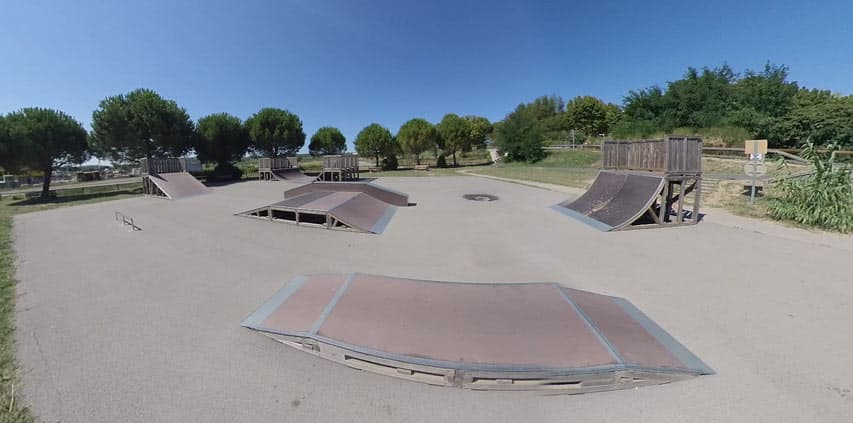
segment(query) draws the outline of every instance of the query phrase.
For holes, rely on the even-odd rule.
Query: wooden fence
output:
[[[259,171],[267,171],[273,169],[282,169],[297,168],[297,157],[275,157],[271,158],[259,158]]]
[[[661,140],[621,141],[606,141],[601,144],[603,168],[608,169],[631,170],[640,170],[667,173],[701,173],[701,163],[702,139],[693,137],[669,137]]]

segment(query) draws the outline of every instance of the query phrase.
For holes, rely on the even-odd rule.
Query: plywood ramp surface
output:
[[[318,355],[356,367],[385,373],[384,368],[402,369],[401,374],[411,376],[418,372],[443,376],[444,384],[487,389],[508,389],[509,384],[514,389],[543,389],[551,383],[570,383],[576,388],[586,383],[589,391],[622,388],[639,384],[662,383],[702,374],[713,373],[711,369],[626,300],[572,289],[553,283],[527,283],[505,284],[437,282],[360,274],[302,276],[293,281],[243,322],[244,326],[269,334],[288,344],[307,346]]]

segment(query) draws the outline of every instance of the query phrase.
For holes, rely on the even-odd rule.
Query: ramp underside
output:
[[[579,393],[663,383],[712,372],[707,366],[626,300],[567,288],[554,283],[514,284],[476,284],[423,281],[360,274],[334,275],[305,276],[295,279],[243,322],[243,326],[264,332],[285,343],[355,368],[438,385],[458,386],[476,389],[560,390]]]
[[[310,183],[317,180],[317,177],[314,177],[306,175],[301,171],[297,168],[282,168],[280,169],[271,169],[270,172],[275,178],[279,180],[300,183]]]
[[[365,182],[322,182],[318,181],[285,191],[284,198],[286,199],[304,194],[309,192],[322,191],[351,192],[359,192],[368,194],[373,197],[384,202],[395,206],[404,207],[408,206],[409,202],[408,195],[379,185]]]
[[[362,232],[382,233],[396,210],[396,207],[359,192],[312,191],[263,207],[247,211],[239,214],[247,216],[294,223],[321,226],[331,229],[349,229]]]
[[[574,201],[568,201],[555,205],[554,209],[585,222],[603,231],[609,231],[621,229],[633,223],[643,216],[657,200],[666,182],[662,176],[609,172],[601,171],[587,192]]]
[[[189,173],[185,172],[170,173],[149,174],[148,177],[167,198],[174,200],[210,193],[210,191],[206,186]]]

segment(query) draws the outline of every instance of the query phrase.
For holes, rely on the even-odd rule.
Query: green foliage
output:
[[[674,133],[676,128],[695,128],[697,132],[710,128],[743,128],[745,135],[740,139],[768,138],[773,146],[796,146],[808,138],[818,144],[835,143],[853,146],[853,96],[842,97],[825,91],[800,89],[796,82],[788,82],[788,67],[767,63],[761,72],[748,70],[740,77],[727,65],[714,69],[704,68],[700,71],[690,67],[682,79],[668,83],[666,89],[655,87],[629,92],[624,99],[624,117],[614,128],[613,135],[617,138],[647,137],[657,133]]]
[[[13,149],[13,145],[7,122],[4,116],[0,115],[0,168],[6,170],[14,168],[14,164],[17,159],[19,159],[19,153]]]
[[[193,123],[185,109],[179,107],[174,101],[164,99],[154,91],[146,89],[138,89],[127,94],[109,97],[100,102],[98,109],[93,112],[91,142],[92,150],[100,157],[105,157],[117,162],[124,163],[141,159],[184,155],[191,147],[194,130]]]
[[[507,158],[511,161],[519,161],[534,162],[542,159],[545,155],[543,148],[544,134],[537,120],[535,111],[520,104],[513,113],[509,114],[497,128],[495,133],[497,144],[501,151],[507,154]]]
[[[274,108],[264,108],[247,119],[245,125],[248,131],[253,149],[258,153],[270,157],[293,155],[304,145],[306,136],[303,130],[302,123],[298,116],[286,110]]]
[[[777,219],[794,221],[802,224],[845,233],[853,231],[853,178],[852,168],[837,164],[835,151],[839,148],[834,143],[828,146],[829,154],[820,154],[813,142],[807,142],[800,155],[811,161],[815,172],[805,177],[786,179],[777,184],[782,194],[777,198],[772,198],[768,204],[768,211],[771,216]]]
[[[844,146],[853,146],[853,96],[839,96],[826,91],[801,89],[794,95],[790,112],[783,116],[770,119],[766,126],[766,137],[776,144],[786,146],[794,146],[803,140],[808,139],[819,145],[832,143]]]
[[[241,159],[249,147],[249,140],[248,133],[239,118],[225,113],[219,113],[206,116],[198,120],[197,135],[194,141],[194,148],[201,162],[216,162],[220,167],[237,160]]]
[[[566,116],[571,128],[582,131],[586,135],[592,137],[607,133],[611,124],[611,120],[618,119],[618,107],[614,110],[606,105],[603,101],[591,96],[575,97],[566,106]]]
[[[469,115],[463,118],[470,122],[470,143],[469,147],[484,148],[486,147],[486,141],[492,136],[494,129],[492,125],[487,118],[478,116]]]
[[[436,147],[438,143],[439,137],[433,125],[421,118],[414,118],[403,124],[399,130],[396,138],[399,142],[401,147],[404,152],[414,155],[418,166],[420,163],[420,156],[423,152]]]
[[[380,166],[380,157],[386,157],[393,156],[399,150],[399,146],[388,129],[376,123],[372,123],[363,129],[358,133],[354,144],[357,153],[363,156],[374,157],[376,161],[376,166]],[[393,158],[394,168],[396,170],[396,157]]]
[[[446,114],[436,128],[444,144],[444,149],[451,153],[454,166],[457,166],[456,151],[469,151],[472,143],[472,130],[473,125],[470,121],[460,117],[455,114]],[[437,167],[444,167],[439,165]]]
[[[41,108],[27,108],[8,114],[5,119],[8,129],[11,143],[15,145],[19,155],[17,161],[28,167],[44,171],[44,182],[42,190],[42,199],[48,198],[52,172],[55,167],[70,163],[81,163],[88,158],[88,134],[81,124],[71,117],[60,111]]]
[[[312,155],[318,155],[339,154],[346,150],[346,139],[339,129],[332,127],[321,127],[311,138],[309,145],[309,153]]]
[[[385,156],[382,160],[381,166],[383,170],[396,170],[399,166],[397,158],[395,154],[391,154]]]
[[[213,179],[220,180],[237,180],[241,179],[243,174],[243,170],[233,164],[229,162],[222,162],[217,164],[212,173]],[[257,169],[254,170],[257,172]]]

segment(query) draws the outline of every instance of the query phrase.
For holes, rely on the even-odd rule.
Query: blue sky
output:
[[[359,130],[375,121],[395,132],[409,118],[422,117],[437,123],[445,113],[475,114],[499,121],[518,104],[549,93],[568,99],[582,94],[618,103],[628,91],[680,78],[688,66],[717,66],[726,62],[737,71],[761,68],[766,61],[787,65],[799,84],[846,94],[853,93],[853,3],[844,1],[805,2],[801,1],[530,1],[312,1],[308,0],[250,1],[60,1],[18,0],[4,3],[0,18],[0,114],[30,106],[50,107],[65,111],[89,127],[92,112],[103,98],[144,86],[176,101],[195,119],[214,112],[228,112],[244,119],[263,107],[281,107],[300,115],[308,138],[321,126],[338,126],[351,144]]]

